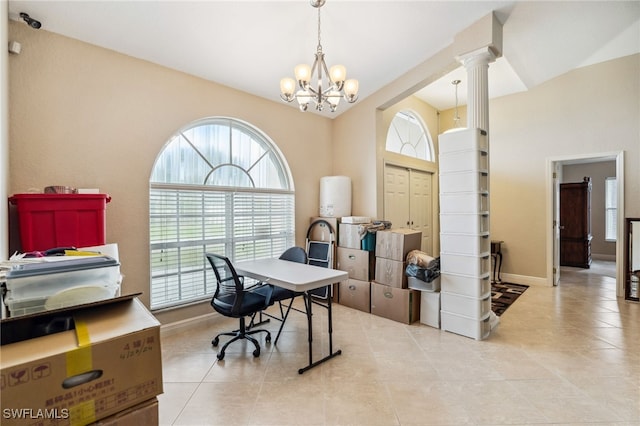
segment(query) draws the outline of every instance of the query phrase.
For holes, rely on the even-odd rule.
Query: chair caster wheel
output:
[[[259,349],[255,349],[253,352],[253,356],[255,357],[259,357],[260,355],[260,349],[258,348]]]
[[[223,360],[225,355],[224,353],[218,353],[217,355],[217,359],[219,360]]]
[[[213,339],[212,342],[211,342],[214,347],[218,346],[219,340],[217,337]]]
[[[266,340],[267,343],[271,342],[271,336],[269,335],[267,335],[265,340]]]

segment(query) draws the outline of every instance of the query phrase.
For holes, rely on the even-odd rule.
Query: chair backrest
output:
[[[242,303],[244,291],[244,279],[238,275],[230,260],[224,256],[212,253],[204,253],[212,268],[216,276],[217,284],[216,289],[212,301],[215,309],[214,300],[224,298],[226,303],[229,304],[230,312],[236,312]]]
[[[303,247],[295,246],[289,248],[283,252],[279,258],[283,260],[286,260],[299,263],[307,263],[308,259],[307,258],[307,254]]]

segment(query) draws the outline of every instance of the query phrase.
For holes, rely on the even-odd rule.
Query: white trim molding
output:
[[[537,277],[506,273],[501,273],[500,276],[502,282],[508,283],[525,285],[532,286],[546,287],[550,287],[549,280],[543,277]]]

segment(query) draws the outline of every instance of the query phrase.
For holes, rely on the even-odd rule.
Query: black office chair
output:
[[[297,292],[268,284],[263,284],[251,290],[252,291],[266,296],[271,290],[271,296],[270,305],[278,303],[280,313],[279,317],[263,311],[259,312],[259,321],[254,324],[255,314],[250,327],[254,327],[269,322],[269,319],[263,320],[263,315],[281,322],[274,344],[278,344],[277,343],[285,322],[291,309],[298,310],[292,307],[295,297],[304,295],[304,292]],[[306,252],[302,247],[294,246],[283,252],[279,259],[300,263],[307,263],[307,256]],[[285,310],[283,306],[283,302],[288,300],[289,302]]]
[[[245,324],[245,318],[265,309],[271,304],[271,288],[266,288],[260,293],[249,291],[244,288],[244,277],[238,275],[229,259],[223,256],[211,253],[204,253],[213,269],[217,280],[217,286],[211,304],[214,310],[227,317],[239,318],[240,328],[232,332],[224,332],[217,335],[212,341],[214,348],[218,345],[220,336],[233,336],[233,338],[224,344],[216,356],[220,360],[224,359],[226,349],[230,343],[240,339],[246,339],[252,342],[255,347],[253,354],[257,358],[260,354],[260,344],[250,335],[262,332],[266,333],[266,342],[271,342],[271,335],[269,331],[264,329],[248,329]]]

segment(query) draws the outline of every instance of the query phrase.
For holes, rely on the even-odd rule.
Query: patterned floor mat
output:
[[[498,316],[505,312],[508,307],[522,294],[525,292],[528,287],[527,285],[523,285],[507,283],[492,283],[492,311]]]

